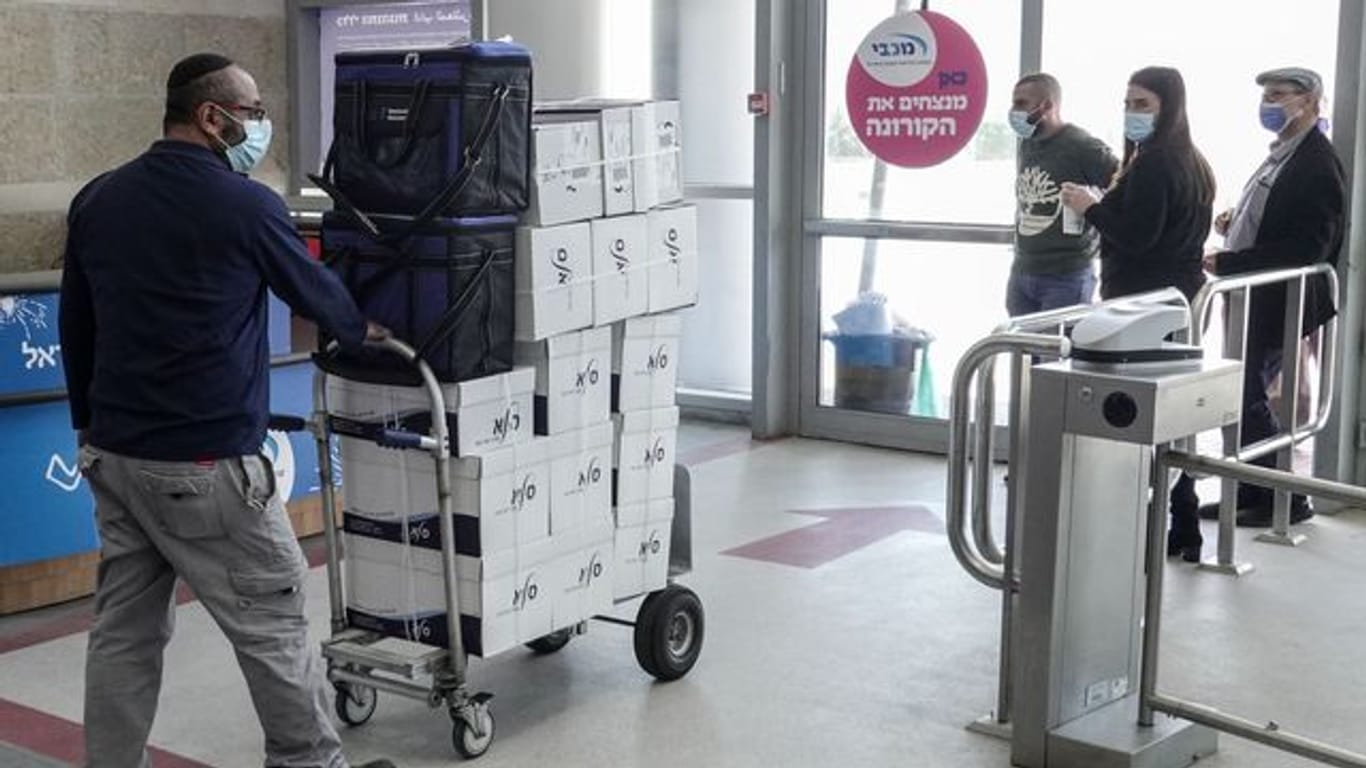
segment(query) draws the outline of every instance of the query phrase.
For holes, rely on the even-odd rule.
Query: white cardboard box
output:
[[[633,157],[636,153],[633,135],[633,110],[639,102],[585,100],[543,103],[537,105],[537,120],[547,122],[570,120],[586,120],[594,122],[598,126],[603,153],[604,169],[604,214],[610,216],[630,213],[636,210]]]
[[[486,657],[547,635],[554,631],[554,606],[556,575],[555,548],[549,539],[536,544],[525,546],[488,558],[459,558],[457,568],[462,616],[465,620],[464,635],[473,652]],[[471,636],[479,637],[478,645],[471,640]]]
[[[476,455],[529,441],[533,433],[532,408],[535,373],[531,368],[517,368],[511,372],[442,386],[452,435],[453,451],[458,456]],[[431,423],[431,404],[425,388],[370,384],[328,377],[328,407],[335,429],[339,434],[363,437],[385,426],[396,427],[427,434]]]
[[[637,159],[635,165],[636,210],[641,213],[659,205],[681,200],[683,195],[681,109],[678,101],[660,101],[647,103],[633,108],[632,117],[634,148]]]
[[[673,509],[673,499],[659,499],[645,505],[645,520],[640,524],[617,528],[614,537],[614,555],[615,567],[613,599],[620,600],[663,588],[667,583]]]
[[[649,262],[649,289],[648,312],[656,313],[697,304],[699,289],[699,258],[697,236],[696,208],[690,204],[653,210],[648,214]]]
[[[457,586],[463,638],[470,654],[489,656],[553,632],[553,610],[558,574],[555,556],[559,554],[548,539],[538,543],[483,558],[457,557]],[[347,617],[356,626],[441,647],[447,644],[445,595],[440,553],[432,549],[362,536],[346,535]]]
[[[591,221],[594,279],[593,302],[594,324],[599,326],[647,313],[649,300],[649,255],[648,218],[644,215],[631,215]]]
[[[381,523],[399,523],[425,517],[434,517],[437,513],[437,492],[435,480],[435,463],[430,454],[418,451],[405,451],[383,448],[369,441],[342,436],[339,440],[344,489],[343,498],[344,512]]]
[[[554,435],[607,421],[610,413],[610,375],[612,336],[610,327],[601,327],[564,334],[542,341],[516,344],[514,353],[517,364],[534,368],[536,372],[534,411],[535,432],[539,435]]]
[[[549,441],[535,440],[479,456],[452,459],[451,474],[457,551],[463,555],[482,556],[545,539],[550,533],[551,467],[547,451]],[[437,505],[435,463],[422,454],[383,449],[363,441],[342,437],[343,461],[348,462],[344,526],[347,532],[437,548],[442,543]]]
[[[614,503],[619,506],[672,497],[676,442],[680,411],[674,407],[617,414],[613,417],[616,432],[615,479]]]
[[[581,529],[613,525],[611,493],[613,452],[615,432],[611,421],[549,438],[549,458],[551,466],[550,516],[552,536],[559,537]]]
[[[446,607],[440,551],[403,544],[367,536],[344,533],[345,554],[344,565],[347,610],[358,612],[371,620],[366,628],[401,637],[431,643],[435,643],[433,622],[444,622]],[[445,636],[444,623],[439,634]]]
[[[544,540],[550,533],[551,469],[545,440],[534,439],[530,442],[513,446],[478,457],[461,458],[453,462],[451,472],[457,530],[457,548],[463,554],[485,556]]]
[[[523,227],[517,230],[515,252],[515,335],[518,340],[533,341],[591,326],[593,322],[593,271],[591,229],[585,222],[544,228]]]
[[[610,611],[613,601],[615,565],[614,530],[611,525],[600,524],[582,529],[559,544],[560,553],[554,566],[557,588],[554,598],[554,625],[556,629],[568,627]]]
[[[587,220],[603,215],[603,175],[601,139],[598,124],[586,121],[544,122],[532,125],[532,137],[534,168],[529,205],[523,220],[532,226],[549,226],[562,223]]]
[[[616,412],[628,412],[675,406],[676,400],[677,368],[679,357],[679,345],[682,332],[682,317],[676,314],[662,314],[628,319],[613,325],[613,354],[612,409]]]

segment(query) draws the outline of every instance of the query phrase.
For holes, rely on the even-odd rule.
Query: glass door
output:
[[[845,104],[845,83],[850,64],[865,36],[892,13],[913,9],[907,0],[810,0],[806,51],[820,53],[804,62],[806,154],[801,353],[801,430],[804,435],[939,452],[947,448],[947,402],[954,365],[967,347],[1006,320],[1004,293],[1011,260],[1016,142],[1006,122],[1011,90],[1020,69],[1022,29],[1021,7],[992,0],[963,0],[935,3],[932,10],[949,16],[972,35],[985,61],[988,81],[987,102],[981,126],[960,152],[940,165],[916,170],[890,166],[874,158],[855,135]]]

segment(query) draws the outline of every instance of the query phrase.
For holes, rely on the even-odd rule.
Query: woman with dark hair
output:
[[[1177,69],[1150,66],[1134,73],[1129,80],[1125,101],[1125,141],[1123,161],[1115,182],[1104,194],[1079,186],[1063,184],[1062,202],[1086,218],[1102,234],[1101,296],[1106,299],[1174,286],[1191,299],[1205,282],[1202,266],[1203,246],[1210,229],[1216,184],[1211,169],[1191,140],[1184,82]]]
[[[1123,162],[1115,183],[1104,194],[1066,183],[1061,190],[1063,204],[1083,215],[1101,233],[1101,296],[1107,299],[1174,286],[1191,300],[1205,282],[1202,260],[1205,242],[1210,231],[1216,187],[1212,171],[1192,141],[1186,109],[1186,89],[1179,71],[1165,67],[1146,67],[1130,76],[1125,101],[1125,142]],[[1199,562],[1202,543],[1193,478],[1183,475],[1173,487],[1167,552],[1190,562]]]

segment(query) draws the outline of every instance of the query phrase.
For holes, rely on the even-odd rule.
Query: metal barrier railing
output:
[[[1169,468],[1196,474],[1208,474],[1274,488],[1279,492],[1294,492],[1331,499],[1358,506],[1366,506],[1366,489],[1320,479],[1301,477],[1285,472],[1246,464],[1230,459],[1194,455],[1159,446],[1157,453],[1153,503],[1150,509],[1148,532],[1149,563],[1147,568],[1145,616],[1143,626],[1143,646],[1140,680],[1139,725],[1153,726],[1155,712],[1161,712],[1294,754],[1331,765],[1347,768],[1366,768],[1365,755],[1282,730],[1274,723],[1264,725],[1245,718],[1225,714],[1210,706],[1162,694],[1157,691],[1164,573],[1165,537],[1167,528]]]
[[[1223,354],[1226,359],[1245,360],[1246,353],[1249,294],[1252,289],[1284,284],[1287,292],[1282,345],[1281,397],[1277,416],[1282,425],[1282,433],[1240,449],[1240,423],[1223,428],[1223,455],[1245,462],[1276,452],[1278,470],[1289,471],[1293,464],[1293,447],[1322,431],[1329,423],[1337,369],[1336,350],[1337,319],[1329,320],[1319,336],[1319,402],[1315,418],[1302,426],[1299,421],[1300,348],[1306,281],[1319,274],[1329,282],[1331,296],[1338,297],[1339,279],[1333,265],[1322,263],[1306,267],[1251,273],[1210,280],[1192,301],[1191,342],[1201,345],[1215,297],[1223,297],[1227,303]],[[1232,575],[1247,573],[1253,566],[1235,561],[1237,480],[1224,478],[1221,489],[1217,554],[1200,567]],[[1271,532],[1257,537],[1261,541],[1294,546],[1305,540],[1302,535],[1290,533],[1290,493],[1276,491]]]

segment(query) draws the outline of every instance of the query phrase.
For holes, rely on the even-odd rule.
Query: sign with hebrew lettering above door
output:
[[[927,10],[895,14],[882,22],[866,36],[852,58],[846,81],[846,105],[855,133],[872,154],[890,164],[911,168],[935,166],[957,154],[971,139],[981,123],[987,96],[986,68],[981,52],[968,32],[947,16]]]

